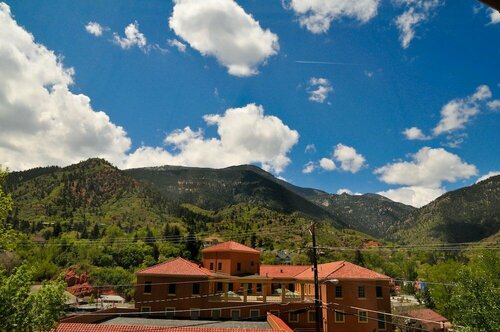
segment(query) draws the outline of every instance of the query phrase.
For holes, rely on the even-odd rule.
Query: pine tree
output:
[[[98,223],[95,223],[92,231],[91,234],[92,239],[98,239],[100,235],[100,232],[99,228]]]

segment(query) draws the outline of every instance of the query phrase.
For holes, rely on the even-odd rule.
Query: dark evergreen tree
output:
[[[256,233],[254,232],[251,237],[250,244],[252,248],[256,248],[257,242],[257,240]]]
[[[92,239],[98,239],[100,235],[100,232],[99,228],[98,223],[95,223],[92,231],[91,234]]]

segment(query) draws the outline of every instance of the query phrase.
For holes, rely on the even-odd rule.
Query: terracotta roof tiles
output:
[[[261,265],[259,274],[264,277],[281,278],[293,278],[299,274],[307,269],[310,269],[310,266],[304,265]]]
[[[226,242],[220,243],[206,248],[202,250],[202,253],[211,252],[225,252],[229,251],[240,252],[253,253],[260,254],[260,251],[239,243],[232,241],[228,241]]]
[[[420,309],[416,309],[410,310],[407,314],[408,316],[419,319],[430,320],[428,321],[445,322],[449,320],[445,317],[430,309],[426,308],[418,308]]]
[[[205,277],[213,275],[209,270],[196,263],[186,260],[179,257],[172,260],[158,264],[140,271],[136,274],[153,274],[158,275],[181,276],[201,276]]]
[[[52,332],[137,332],[142,331],[169,332],[268,332],[271,330],[255,329],[222,328],[211,328],[189,327],[164,327],[152,326],[130,325],[106,325],[94,324],[72,323],[62,323]]]
[[[390,279],[390,277],[379,273],[345,261],[340,261],[336,262],[332,262],[318,265],[318,277],[321,279],[376,279]],[[311,265],[310,268],[297,275],[296,278],[301,279],[311,279],[315,276]]]

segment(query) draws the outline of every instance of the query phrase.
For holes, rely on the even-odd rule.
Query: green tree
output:
[[[120,293],[129,297],[130,297],[133,292],[134,277],[133,273],[126,270],[121,267],[105,267],[101,268],[96,268],[91,271],[90,276],[91,282],[94,286],[98,286],[103,287],[109,289],[114,289]]]
[[[4,224],[3,223],[7,217],[8,213],[12,211],[13,205],[12,199],[10,195],[11,194],[5,194],[3,190],[3,187],[8,174],[6,170],[4,170],[0,165],[0,223]]]
[[[14,270],[14,273],[8,276],[3,273],[0,274],[0,308],[0,322],[2,322],[2,329],[6,331],[23,331],[27,330],[42,331],[48,331],[55,326],[59,318],[63,314],[65,298],[64,291],[64,282],[60,281],[51,281],[43,285],[37,293],[31,292],[32,280],[32,274],[30,269],[26,265],[22,265]]]
[[[451,295],[450,304],[451,317],[455,324],[467,326],[471,331],[482,332],[489,332],[500,331],[500,254],[497,252],[485,252],[474,257],[471,262],[458,273],[458,281],[456,286]]]

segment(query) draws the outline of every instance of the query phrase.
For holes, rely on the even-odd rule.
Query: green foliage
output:
[[[324,194],[311,197],[312,201],[321,206],[346,223],[348,227],[365,233],[378,238],[386,239],[392,234],[392,230],[397,224],[411,213],[417,210],[416,208],[400,203],[392,201],[382,196],[375,194],[353,195],[343,194],[339,195],[335,194]]]
[[[3,223],[7,216],[10,211],[12,211],[13,205],[12,199],[10,194],[6,194],[3,189],[3,187],[7,177],[7,171],[3,169],[0,164],[0,225],[3,224]]]
[[[450,300],[450,305],[451,317],[456,324],[467,326],[474,331],[483,332],[489,332],[500,331],[500,254],[491,251],[482,253],[474,257],[468,266],[463,267],[458,274],[458,278],[457,285],[453,291]]]
[[[44,331],[48,331],[55,326],[58,320],[64,312],[64,283],[60,281],[52,281],[44,284],[37,293],[31,292],[32,280],[32,275],[30,270],[24,265],[15,269],[14,273],[9,276],[4,274],[0,274],[0,308],[0,320],[2,323],[2,330],[9,331],[21,331],[25,330]]]
[[[100,287],[105,286],[110,286],[104,288],[108,288],[114,289],[120,293],[126,295],[130,298],[133,292],[133,288],[129,286],[135,283],[135,279],[133,273],[121,267],[105,267],[101,268],[95,268],[91,270],[90,275],[90,280],[92,285]]]
[[[473,242],[481,240],[498,233],[500,229],[500,176],[495,176],[474,185],[449,192],[412,214],[401,223],[399,231],[395,235],[395,239],[411,243],[450,243]]]
[[[426,285],[426,286],[437,310],[444,314],[447,318],[451,315],[450,302],[451,295],[455,288],[455,283],[460,280],[457,271],[461,270],[464,266],[462,263],[454,260],[446,260],[433,265],[427,264],[429,263],[423,264],[419,267],[418,277],[425,281],[430,283]]]

